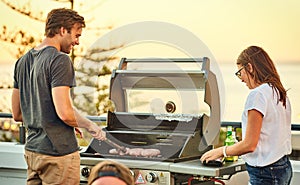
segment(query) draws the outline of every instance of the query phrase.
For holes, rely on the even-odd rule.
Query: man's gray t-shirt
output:
[[[14,87],[20,90],[20,99],[23,122],[28,129],[27,141],[25,147],[28,150],[44,154],[57,156],[72,153],[78,150],[78,146],[74,130],[74,128],[64,123],[58,116],[56,112],[52,97],[52,88],[60,86],[68,86],[72,87],[76,85],[75,80],[75,74],[73,65],[68,55],[58,51],[55,47],[49,46],[39,50],[32,49],[16,62],[14,74]]]

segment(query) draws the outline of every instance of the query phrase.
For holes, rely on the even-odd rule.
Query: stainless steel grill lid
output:
[[[210,146],[218,139],[220,124],[220,108],[219,93],[215,75],[209,69],[209,58],[185,59],[129,59],[123,58],[120,63],[118,69],[113,71],[111,78],[110,91],[110,100],[115,104],[115,112],[108,112],[107,123],[108,138],[122,146],[129,148],[156,149],[160,150],[160,155],[148,159],[152,160],[167,160],[178,161],[186,159],[198,157]],[[92,140],[87,150],[83,155],[98,154],[102,157],[135,158],[140,156],[120,155],[110,155],[111,146],[104,142]]]

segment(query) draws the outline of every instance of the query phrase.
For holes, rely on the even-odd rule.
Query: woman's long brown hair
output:
[[[264,83],[268,83],[273,89],[279,97],[278,101],[282,102],[284,107],[286,107],[286,99],[287,93],[280,80],[280,77],[273,62],[267,53],[261,48],[257,46],[251,46],[242,51],[237,60],[237,64],[245,66],[247,73],[251,75],[256,83],[260,84]],[[248,62],[252,65],[253,69],[253,73],[250,73],[247,67]]]

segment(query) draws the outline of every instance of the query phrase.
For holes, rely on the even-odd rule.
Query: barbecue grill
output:
[[[216,176],[226,174],[229,169],[230,174],[243,170],[242,162],[221,170],[203,166],[198,158],[214,144],[218,142],[220,127],[220,102],[218,85],[215,74],[210,69],[210,62],[208,58],[199,58],[153,59],[132,59],[122,58],[118,67],[111,75],[109,99],[114,103],[114,111],[108,112],[107,119],[107,141],[92,139],[85,151],[81,152],[81,173],[83,182],[88,177],[90,168],[100,161],[110,159],[119,161],[130,167],[136,180],[136,184],[144,184],[171,185],[187,181],[192,175]],[[143,151],[150,151],[147,156]]]
[[[213,143],[218,140],[218,136],[220,125],[220,112],[219,93],[215,75],[209,69],[209,58],[195,59],[129,59],[123,58],[120,63],[118,69],[114,71],[111,78],[110,91],[110,99],[115,105],[115,112],[108,112],[107,121],[107,138],[118,145],[131,149],[139,148],[148,149],[159,149],[160,155],[148,157],[137,155],[121,155],[111,154],[110,151],[114,148],[110,143],[93,139],[83,156],[89,156],[94,155],[98,157],[113,158],[117,158],[170,161],[175,162],[199,158],[203,152],[210,148]]]

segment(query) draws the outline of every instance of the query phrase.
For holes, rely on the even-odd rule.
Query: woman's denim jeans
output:
[[[247,164],[246,165],[248,173],[250,177],[250,184],[253,185],[288,185],[291,183],[292,175],[292,167],[288,157],[286,156],[285,156],[280,159],[274,163],[264,167],[254,167]]]

